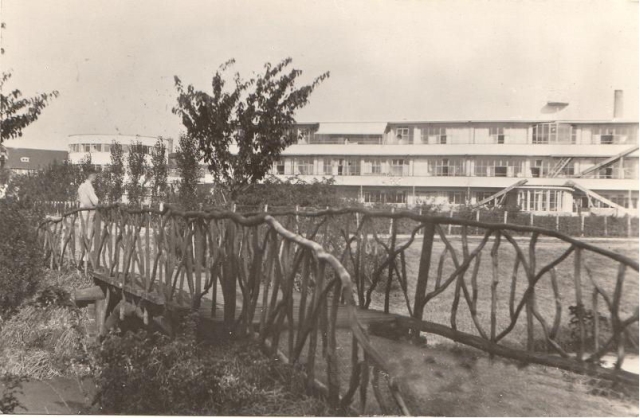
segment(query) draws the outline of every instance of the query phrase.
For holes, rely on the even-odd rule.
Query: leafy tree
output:
[[[116,141],[113,141],[110,148],[110,158],[111,162],[108,174],[108,178],[111,188],[110,186],[108,197],[110,202],[117,202],[121,200],[124,193],[124,178],[125,172],[124,157],[124,153],[122,145]]]
[[[167,190],[168,167],[167,164],[167,149],[161,137],[156,143],[151,152],[151,166],[148,173],[150,178],[151,188],[151,195],[152,203],[157,203],[165,197]]]
[[[176,164],[180,179],[179,188],[179,195],[180,201],[185,208],[189,210],[196,209],[198,202],[197,184],[201,176],[200,166],[199,168],[200,155],[198,148],[197,142],[183,133],[180,137],[179,144],[176,151]]]
[[[212,79],[212,95],[195,89],[192,85],[184,88],[180,79],[176,75],[175,83],[178,94],[177,105],[171,110],[181,118],[189,137],[196,140],[210,171],[216,181],[225,185],[234,201],[242,190],[264,178],[284,149],[298,140],[297,136],[292,133],[295,127],[294,113],[307,104],[309,96],[317,86],[329,76],[328,72],[314,79],[311,84],[296,88],[296,82],[302,71],[288,68],[292,61],[289,57],[276,65],[265,64],[263,73],[245,81],[236,72],[231,90],[227,92],[224,74],[235,60],[223,64]],[[237,152],[232,148],[237,144]]]
[[[127,191],[129,203],[133,205],[139,205],[144,198],[144,193],[145,175],[148,169],[147,165],[145,148],[139,141],[129,146],[128,161],[128,169],[129,181],[127,185]]]
[[[59,92],[55,91],[48,93],[44,93],[28,98],[22,96],[22,92],[18,89],[14,89],[6,94],[4,93],[5,83],[11,78],[12,74],[8,72],[3,72],[0,81],[0,144],[8,139],[18,138],[22,136],[22,130],[37,120],[43,110],[53,98],[58,97]]]

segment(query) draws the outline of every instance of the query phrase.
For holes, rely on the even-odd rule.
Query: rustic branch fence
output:
[[[362,414],[367,412],[367,400],[375,396],[379,412],[409,414],[393,376],[389,374],[386,360],[374,349],[356,315],[356,307],[350,276],[338,260],[318,243],[290,231],[269,215],[244,216],[231,212],[182,212],[174,210],[130,209],[118,206],[106,206],[95,209],[76,209],[41,223],[39,230],[51,268],[58,268],[64,264],[89,267],[104,296],[92,294],[104,308],[98,312],[103,329],[110,319],[136,313],[146,324],[157,318],[171,333],[172,315],[177,311],[196,310],[203,316],[216,321],[226,330],[242,334],[251,333],[270,352],[279,355],[305,372],[309,389],[322,392],[335,411],[345,411],[349,407]],[[338,340],[342,352],[351,353],[348,358],[338,356]],[[352,405],[357,396],[360,402],[357,407]],[[217,312],[222,303],[223,311]]]
[[[90,266],[104,292],[102,317],[124,316],[133,312],[148,322],[154,318],[169,318],[172,311],[189,308],[237,333],[254,333],[267,349],[285,355],[288,361],[305,370],[308,387],[322,390],[335,410],[351,408],[365,414],[368,399],[375,398],[381,413],[408,413],[397,380],[389,374],[387,364],[371,344],[360,320],[364,312],[380,312],[417,340],[422,332],[473,346],[494,355],[557,367],[638,385],[638,375],[621,370],[627,346],[637,350],[638,308],[638,262],[617,253],[586,243],[557,231],[533,227],[418,214],[410,211],[376,212],[360,209],[301,211],[290,210],[240,214],[229,211],[182,212],[177,210],[129,209],[119,206],[104,206],[95,210],[77,209],[40,224],[40,234],[52,269],[65,263]],[[618,360],[613,370],[599,366],[602,357],[614,350]],[[564,326],[563,313],[572,307],[574,328]],[[542,301],[553,309],[540,309]],[[358,407],[352,405],[359,392]]]

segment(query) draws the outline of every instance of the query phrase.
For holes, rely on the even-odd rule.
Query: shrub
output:
[[[74,306],[69,290],[82,287],[90,283],[77,272],[53,272],[49,271],[39,284],[37,293],[30,301],[22,305],[15,315],[5,322],[0,330],[0,375],[4,372],[35,379],[51,378],[55,376],[82,375],[87,374],[86,343],[89,307],[79,309]]]
[[[35,216],[29,212],[29,208],[16,202],[10,202],[2,200],[0,204],[0,252],[0,315],[4,317],[13,314],[20,304],[36,292],[38,281],[42,273],[43,260],[38,242],[36,230],[33,226]]]
[[[159,334],[149,334],[143,331],[137,333],[109,334],[96,354],[94,363],[97,391],[94,403],[102,413],[113,414],[212,415],[307,415],[326,414],[323,404],[316,400],[284,388],[277,377],[292,378],[286,367],[264,357],[256,344],[250,341],[224,342],[216,346],[197,344],[192,332],[173,340]]]

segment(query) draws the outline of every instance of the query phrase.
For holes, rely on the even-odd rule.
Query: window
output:
[[[280,175],[284,175],[285,173],[285,164],[284,160],[280,160],[276,162],[275,167],[276,165],[275,170],[276,174]]]
[[[363,192],[364,203],[406,203],[407,195],[406,191],[388,191],[371,190]]]
[[[445,159],[436,160],[435,171],[435,176],[463,176],[462,160],[458,159],[453,159],[443,158]]]
[[[29,163],[30,161],[30,157],[22,157],[21,156],[20,161],[24,163]]]
[[[489,135],[494,138],[495,143],[500,144],[504,144],[505,137],[504,132],[504,128],[502,127],[490,127],[489,131]]]
[[[325,158],[320,161],[320,167],[319,165],[322,174],[327,175],[332,175],[332,162],[330,158]]]
[[[105,152],[109,153],[110,151],[110,144],[103,144],[102,147],[103,152]]]
[[[614,135],[608,134],[606,135],[601,135],[601,139],[600,143],[603,144],[613,144],[614,142]]]
[[[495,169],[495,177],[507,177],[508,169],[508,167],[502,166],[496,166]]]
[[[524,166],[524,160],[512,157],[499,159],[479,159],[475,160],[474,169],[474,175],[480,177],[514,177],[521,174]]]
[[[410,138],[410,131],[408,127],[396,127],[395,131],[396,135],[396,139],[400,141],[409,142]]]
[[[408,160],[402,159],[392,159],[391,164],[391,175],[396,175],[400,176],[404,175],[408,175],[408,168],[409,164]]]
[[[387,192],[386,197],[386,203],[406,203],[406,192],[402,191],[395,191],[397,192],[390,191],[392,192]]]
[[[450,192],[452,191],[448,192],[448,200],[449,204],[464,204],[464,193],[462,192]]]
[[[302,175],[312,175],[313,173],[313,166],[314,164],[313,159],[307,158],[303,158],[305,159],[300,159],[296,160],[297,166],[297,174]]]
[[[84,150],[84,152],[89,153],[91,148],[91,145],[89,144],[83,144]]]
[[[91,152],[101,152],[101,144],[91,144]]]
[[[422,143],[439,144],[447,144],[447,138],[446,127],[438,126],[431,126],[427,128],[422,128]]]
[[[364,199],[365,203],[382,203],[383,201],[383,194],[379,191],[365,191],[364,194]]]
[[[356,159],[348,159],[346,160],[345,161],[346,171],[345,175],[360,175],[360,160]]]
[[[549,160],[538,159],[531,162],[531,169],[530,167],[532,177],[546,177],[550,171],[550,167],[551,161]]]
[[[533,126],[533,131],[532,144],[564,144],[575,143],[576,136],[574,127],[572,125],[555,123],[541,123]]]
[[[381,161],[379,160],[371,160],[371,173],[374,174],[381,174],[382,170],[381,169]]]

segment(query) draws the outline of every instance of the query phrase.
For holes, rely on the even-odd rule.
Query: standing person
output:
[[[95,193],[95,191],[93,187],[93,183],[97,177],[97,173],[90,173],[85,181],[79,186],[78,191],[78,201],[80,205],[80,208],[94,208],[99,204],[99,200]]]
[[[78,201],[81,209],[94,208],[99,204],[99,200],[94,190],[93,183],[97,177],[97,173],[90,173],[85,181],[78,187]],[[85,227],[84,229],[85,233],[82,237],[81,252],[80,257],[81,259],[85,251],[85,239],[90,238],[92,233],[94,216],[94,210],[88,210],[80,213],[85,222]],[[90,241],[86,243],[90,249],[91,243]]]

